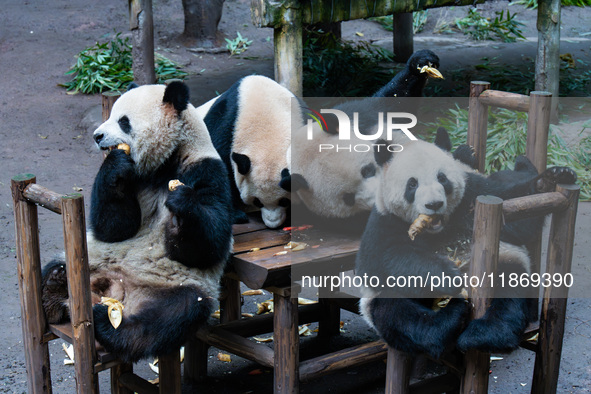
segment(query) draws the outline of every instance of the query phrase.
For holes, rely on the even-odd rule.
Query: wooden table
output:
[[[221,302],[221,325],[201,329],[185,349],[185,376],[191,379],[201,379],[207,374],[207,348],[211,345],[274,369],[274,393],[293,393],[299,391],[299,382],[311,379],[354,365],[358,365],[385,358],[387,353],[387,345],[382,341],[368,343],[300,362],[298,325],[318,321],[320,336],[338,334],[340,326],[340,308],[358,313],[358,298],[322,298],[322,293],[318,304],[298,306],[299,286],[291,282],[298,280],[291,274],[300,269],[313,266],[315,271],[335,275],[353,268],[360,240],[347,237],[328,236],[316,230],[308,230],[304,234],[310,246],[305,250],[293,252],[283,247],[293,238],[289,231],[267,229],[261,222],[253,221],[247,224],[234,226],[234,252],[228,272],[224,280],[224,292]],[[265,289],[274,295],[274,313],[241,320],[240,305],[240,281],[253,289]],[[274,350],[265,344],[255,342],[247,337],[273,332]],[[284,251],[288,253],[275,255]]]

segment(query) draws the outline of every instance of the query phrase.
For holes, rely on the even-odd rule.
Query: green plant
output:
[[[133,79],[131,47],[128,38],[122,39],[118,32],[112,41],[101,43],[97,42],[94,46],[85,49],[78,54],[76,62],[64,75],[74,75],[73,80],[61,85],[74,94],[81,92],[87,94],[91,94],[109,90],[124,90]],[[172,61],[160,55],[156,55],[156,66],[155,70],[158,82],[163,82],[167,79],[182,79],[188,74],[180,70],[178,65]]]
[[[392,53],[380,47],[372,45],[366,42],[353,43],[341,41],[331,33],[323,34],[316,31],[307,31],[307,39],[304,44],[303,55],[304,87],[304,94],[310,97],[315,96],[319,97],[326,96],[364,96],[371,95],[392,78],[398,68],[392,67]]]
[[[561,0],[561,6],[576,6],[580,7],[591,6],[591,0]],[[511,3],[513,5],[521,5],[527,8],[537,8],[538,4],[538,0],[518,0]]]
[[[422,31],[427,21],[428,15],[428,10],[420,10],[413,13],[413,33],[416,34]],[[393,15],[389,15],[385,16],[367,18],[371,21],[373,21],[381,25],[385,30],[392,31],[393,29]]]
[[[230,56],[240,54],[247,50],[250,44],[252,44],[252,40],[248,40],[247,38],[241,36],[240,32],[237,32],[237,36],[233,41],[227,38],[225,39],[227,43],[226,47],[230,52]]]
[[[508,9],[505,17],[505,11],[495,12],[495,18],[491,20],[482,16],[479,12],[477,8],[470,8],[466,17],[456,20],[457,27],[465,34],[476,40],[493,40],[498,39],[507,42],[513,42],[518,39],[525,39],[522,33],[521,28],[524,24],[515,19],[516,14],[511,15]]]
[[[528,118],[527,113],[512,111],[505,109],[495,109],[490,111],[488,121],[488,131],[485,169],[486,173],[512,167],[516,156],[525,154],[526,137]],[[550,131],[548,147],[548,166],[567,166],[573,169],[578,175],[578,182],[581,187],[580,199],[584,201],[591,201],[591,158],[588,153],[591,148],[591,136],[584,138],[574,147],[568,146],[553,126]],[[437,119],[435,123],[427,124],[430,130],[427,140],[432,140],[438,126],[443,126],[448,131],[454,147],[466,142],[468,119],[468,110],[457,108],[450,109],[448,114]],[[583,126],[582,132],[587,128]]]

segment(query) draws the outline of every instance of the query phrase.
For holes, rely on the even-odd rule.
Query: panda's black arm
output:
[[[94,181],[91,198],[91,212],[90,223],[95,238],[104,242],[119,242],[130,238],[136,234],[141,224],[141,209],[137,197],[137,182],[133,160],[121,150],[113,150],[105,159]]]
[[[232,232],[231,197],[229,184],[225,167],[221,160],[207,158],[192,166],[178,177],[186,186],[179,186],[175,191],[170,192],[165,205],[174,215],[166,230],[166,246],[169,257],[187,266],[205,269],[225,261],[229,257]]]

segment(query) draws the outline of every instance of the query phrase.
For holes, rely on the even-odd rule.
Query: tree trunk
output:
[[[201,47],[212,47],[216,46],[217,28],[222,15],[223,6],[224,0],[182,0],[185,19],[184,38],[188,40],[188,44]]]
[[[536,91],[546,91],[552,93],[554,98],[552,107],[551,120],[554,124],[557,120],[557,102],[556,98],[559,94],[560,42],[560,27],[561,5],[560,0],[538,0],[538,7],[537,28],[538,32],[538,49],[535,68],[535,87]]]

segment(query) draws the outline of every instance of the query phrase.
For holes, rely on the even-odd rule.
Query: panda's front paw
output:
[[[505,324],[501,321],[493,321],[488,319],[480,318],[471,321],[467,328],[461,334],[458,339],[457,344],[458,349],[464,352],[471,349],[475,349],[484,352],[499,352],[503,353],[510,352],[518,347],[521,339],[521,333],[513,331],[509,325]]]
[[[124,184],[131,181],[136,176],[135,167],[135,163],[131,157],[122,150],[117,149],[110,152],[103,163],[101,170],[102,176],[106,185],[116,188],[122,188]]]
[[[453,154],[453,158],[469,166],[474,169],[476,169],[478,164],[475,154],[474,148],[471,146],[466,144],[462,144],[457,147]]]
[[[568,167],[551,167],[543,172],[539,177],[536,182],[536,188],[537,192],[549,192],[554,191],[557,184],[573,184],[577,181],[577,176],[575,172]]]
[[[193,207],[193,203],[195,196],[195,191],[191,187],[184,185],[179,185],[174,191],[170,191],[166,200],[165,205],[174,215],[185,216],[191,212]]]
[[[45,266],[42,273],[42,302],[46,317],[48,322],[52,324],[62,323],[68,319],[69,315],[67,302],[68,298],[67,277],[65,263],[58,261],[52,261]]]

